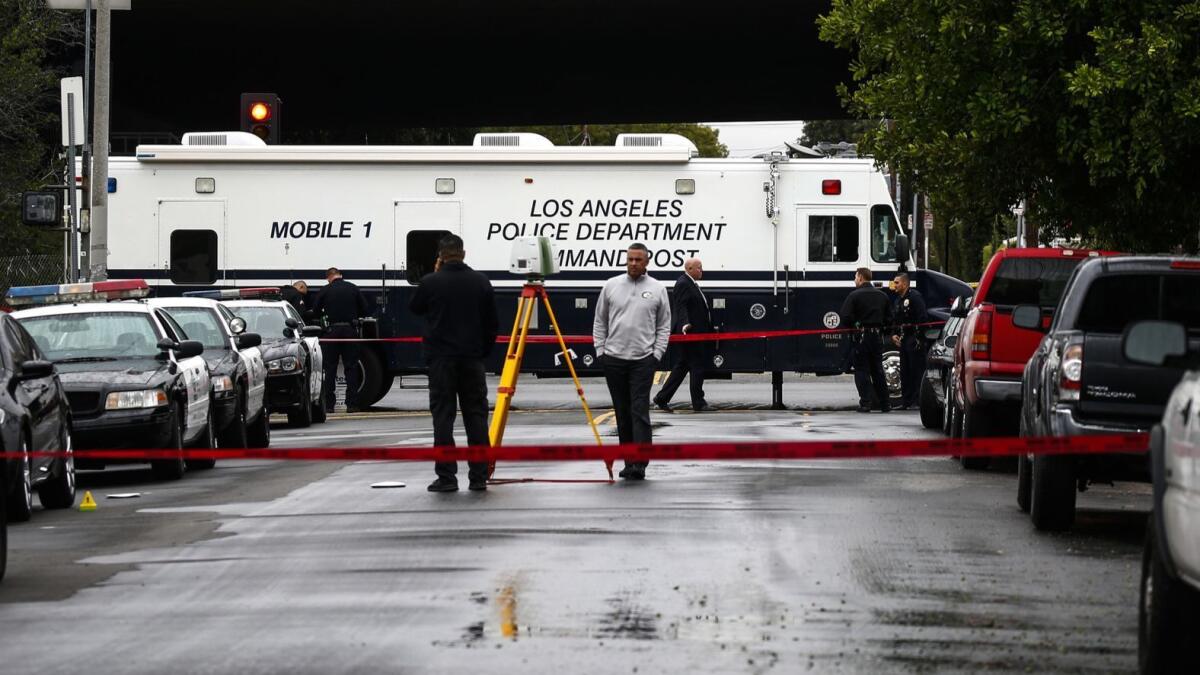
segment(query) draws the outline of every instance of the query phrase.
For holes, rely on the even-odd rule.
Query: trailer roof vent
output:
[[[535,148],[550,148],[555,146],[550,140],[538,134],[532,133],[479,133],[474,136],[473,147]]]
[[[240,146],[259,147],[267,145],[262,139],[252,133],[236,131],[229,132],[191,132],[183,134],[182,145],[187,146]]]
[[[626,133],[617,135],[616,146],[630,148],[684,148],[689,150],[692,155],[698,155],[699,151],[695,144],[687,138],[678,134],[660,134]]]

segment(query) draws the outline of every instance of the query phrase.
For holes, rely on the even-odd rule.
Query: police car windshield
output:
[[[104,312],[100,313],[75,313],[18,319],[49,359],[56,362],[71,361],[106,360],[129,358],[153,358],[159,354],[157,343],[160,338],[151,319],[147,314],[130,312]]]
[[[287,328],[285,321],[287,317],[282,308],[267,306],[241,306],[234,309],[235,313],[246,321],[247,325],[246,332],[259,333],[264,341],[279,341],[287,338],[284,332]]]
[[[204,346],[206,350],[217,349],[228,349],[230,345],[221,328],[218,317],[213,310],[203,307],[166,307],[166,311],[180,324],[188,339],[200,341]]]

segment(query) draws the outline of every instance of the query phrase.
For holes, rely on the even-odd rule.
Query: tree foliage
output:
[[[894,121],[868,129],[859,148],[914,179],[915,187],[930,194],[937,215],[961,222],[968,230],[985,228],[1023,198],[1029,200],[1028,212],[1041,226],[1044,240],[1055,235],[1082,236],[1086,241],[1132,250],[1196,249],[1200,201],[1194,169],[1200,156],[1200,2],[1171,0],[834,0],[832,11],[819,21],[821,37],[851,51],[854,88],[843,87],[842,95],[850,111],[863,118]]]
[[[58,183],[62,180],[52,176],[52,155],[56,151],[59,125],[58,79],[63,76],[52,65],[65,48],[82,43],[82,32],[76,20],[66,13],[47,10],[44,0],[0,0],[0,237],[4,242],[4,255],[61,250],[62,234],[40,232],[20,225],[19,193],[48,181]]]
[[[841,142],[858,143],[870,128],[878,124],[868,120],[841,120],[819,120],[805,121],[800,141],[801,145],[812,146],[820,142],[837,143]]]
[[[661,124],[631,124],[587,125],[586,131],[589,142],[593,145],[602,146],[612,146],[615,142],[617,135],[623,133],[674,133],[688,138],[696,145],[701,157],[728,157],[728,148],[719,141],[719,131],[705,125],[689,123],[663,123]],[[525,132],[536,133],[546,137],[556,145],[581,145],[584,140],[584,125],[553,125],[549,126],[504,127],[491,127],[479,130],[486,132]]]

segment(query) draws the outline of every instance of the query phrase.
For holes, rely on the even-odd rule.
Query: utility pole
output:
[[[82,270],[84,277],[90,278],[90,252],[91,158],[91,135],[88,131],[89,110],[91,83],[91,64],[92,0],[85,0],[85,64],[83,78],[83,99],[82,104],[84,125],[80,132],[83,136],[81,183],[79,187],[82,200],[79,209],[78,223],[80,234],[78,268],[71,282],[80,281],[79,275]],[[75,191],[75,185],[68,188]]]
[[[94,169],[90,186],[91,192],[90,250],[88,256],[90,273],[89,280],[98,281],[106,280],[108,255],[107,242],[107,200],[109,141],[110,50],[111,20],[110,0],[96,0],[97,22],[93,132],[92,136]]]

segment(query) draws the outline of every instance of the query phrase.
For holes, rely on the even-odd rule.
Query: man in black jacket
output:
[[[921,335],[920,325],[927,320],[926,305],[920,292],[910,287],[910,280],[907,273],[901,272],[895,277],[896,289],[892,304],[895,325],[892,330],[891,341],[900,350],[900,368],[902,395],[902,409],[908,409],[917,404],[921,381],[925,371],[925,350]]]
[[[326,327],[323,337],[337,339],[356,339],[360,337],[356,324],[369,313],[369,305],[357,286],[345,280],[337,267],[330,267],[326,274],[327,284],[321,291],[313,304],[313,314],[318,317],[325,315]],[[336,401],[336,386],[337,366],[340,357],[346,381],[346,410],[351,413],[359,411],[357,396],[361,386],[358,355],[358,344],[354,342],[322,342],[324,373],[323,393],[326,412],[333,412]]]
[[[685,262],[684,271],[675,284],[673,292],[672,327],[673,332],[686,335],[710,333],[713,328],[707,299],[697,282],[703,277],[702,262],[697,258],[690,258]],[[685,376],[690,375],[690,393],[693,410],[699,412],[712,410],[705,400],[703,382],[710,351],[708,342],[681,342],[682,359],[673,369],[663,387],[655,398],[654,403],[659,409],[670,412],[669,404]]]
[[[308,320],[311,314],[307,305],[307,298],[308,288],[305,280],[294,281],[291,285],[282,286],[280,290],[282,298],[294,307],[301,316]]]
[[[877,401],[881,412],[890,412],[890,403],[888,389],[882,367],[882,331],[892,323],[891,303],[888,295],[871,284],[871,269],[860,268],[856,271],[855,280],[856,288],[846,298],[840,313],[844,327],[861,329],[854,347],[854,367],[855,383],[859,396],[859,412],[870,412],[873,399]]]
[[[454,446],[453,429],[457,406],[461,407],[468,446],[489,446],[488,411],[484,359],[490,352],[497,336],[498,324],[493,288],[485,275],[472,269],[463,262],[465,255],[462,238],[450,233],[439,241],[437,271],[423,277],[410,303],[410,311],[426,318],[423,334],[423,352],[429,368],[429,396],[434,428],[434,446]],[[434,469],[438,477],[427,489],[433,492],[449,492],[458,490],[457,462],[437,462]],[[468,462],[469,489],[486,491],[489,466],[486,462]]]

